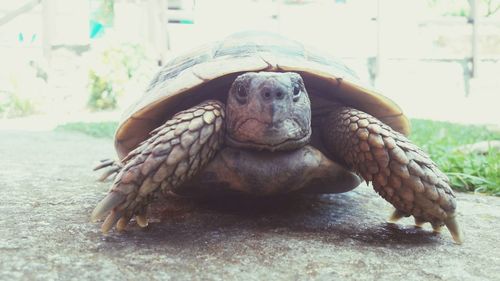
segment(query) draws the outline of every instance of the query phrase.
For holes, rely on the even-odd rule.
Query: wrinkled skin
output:
[[[273,151],[297,149],[308,143],[311,135],[311,111],[310,102],[303,82],[299,74],[289,73],[285,75],[279,73],[246,73],[238,77],[231,87],[227,101],[226,142],[229,146],[235,147],[261,149]]]
[[[182,194],[187,192],[192,194],[213,193],[220,190],[235,191],[259,196],[300,190],[327,193],[348,191],[358,185],[361,177],[368,182],[372,182],[375,190],[396,208],[392,219],[413,215],[418,226],[429,221],[437,232],[445,224],[458,244],[463,241],[455,217],[456,202],[446,177],[426,154],[402,135],[367,113],[338,104],[332,104],[330,110],[319,117],[321,149],[315,148],[316,143],[311,143],[311,105],[303,80],[298,73],[250,72],[238,76],[231,86],[226,103],[209,100],[194,107],[180,112],[151,133],[151,137],[142,143],[123,160],[123,167],[118,174],[109,194],[98,205],[91,216],[96,219],[107,215],[102,227],[103,232],[108,232],[115,224],[118,231],[123,230],[134,215],[139,226],[147,226],[145,211],[150,201],[159,194],[172,192]]]

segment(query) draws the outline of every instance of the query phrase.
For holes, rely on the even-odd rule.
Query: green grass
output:
[[[431,157],[438,165],[449,177],[453,188],[461,191],[480,192],[500,196],[500,153],[492,149],[487,155],[469,154],[465,154],[456,150],[458,146],[474,143],[487,140],[500,140],[500,132],[491,132],[487,128],[480,126],[469,126],[450,123],[425,120],[411,119],[412,127],[412,134],[409,138],[431,155]],[[59,126],[56,130],[81,132],[96,137],[112,138],[117,126],[117,122],[106,122],[104,123],[71,123]]]
[[[468,154],[455,150],[459,146],[487,140],[500,140],[500,132],[493,132],[482,126],[462,125],[445,122],[439,122],[426,120],[412,119],[412,134],[409,138],[431,155],[431,157],[443,171],[447,174],[450,179],[452,187],[457,190],[481,192],[500,196],[500,153],[492,148],[486,155],[476,154]]]
[[[57,126],[55,130],[58,131],[63,131],[80,132],[94,137],[109,138],[113,138],[116,128],[117,130],[118,122],[99,122],[93,123],[77,122],[74,123],[69,123]]]

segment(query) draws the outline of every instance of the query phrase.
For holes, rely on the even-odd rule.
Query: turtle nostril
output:
[[[262,93],[262,96],[264,100],[279,100],[283,99],[285,95],[283,91],[266,91]]]

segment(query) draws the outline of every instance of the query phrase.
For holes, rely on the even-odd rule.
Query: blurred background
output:
[[[32,115],[54,116],[54,121],[62,122],[69,118],[92,118],[84,113],[103,111],[118,111],[140,95],[159,65],[175,54],[221,38],[233,32],[249,29],[267,30],[280,33],[330,53],[341,59],[356,71],[362,79],[373,84],[386,95],[396,100],[410,116],[470,123],[500,123],[500,62],[500,0],[381,0],[373,1],[351,0],[111,0],[1,0],[0,8],[0,118],[8,118]]]
[[[500,107],[500,0],[268,0],[1,0],[0,8],[0,129],[25,130],[49,130],[62,127],[83,128],[95,135],[111,135],[123,109],[142,94],[152,76],[163,63],[177,54],[237,31],[255,29],[277,32],[327,52],[342,60],[357,72],[360,77],[397,102],[412,119],[413,127],[423,132],[412,137],[436,158],[449,154],[461,145],[499,139]],[[495,156],[475,161],[471,171],[464,169],[464,161],[473,161],[463,155],[453,161],[440,163],[448,173],[460,173],[456,180],[469,190],[500,185],[498,155],[495,151]],[[482,126],[468,130],[450,123],[423,122],[421,118]],[[488,169],[494,179],[478,174],[480,169]],[[475,185],[470,188],[471,175],[477,176]],[[99,124],[97,128],[81,124]]]

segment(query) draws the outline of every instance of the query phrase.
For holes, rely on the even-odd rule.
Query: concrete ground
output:
[[[157,204],[149,228],[141,231],[133,222],[126,233],[101,236],[98,223],[89,222],[89,213],[106,192],[110,183],[97,183],[91,167],[100,158],[113,156],[111,140],[97,139],[74,133],[48,132],[24,132],[0,131],[0,217],[0,280],[296,280],[500,280],[500,238],[498,234],[500,223],[500,198],[466,194],[458,194],[459,221],[465,233],[465,244],[455,245],[447,231],[435,236],[428,228],[418,229],[413,227],[409,218],[396,225],[387,224],[385,220],[391,211],[391,206],[365,186],[346,194],[337,195],[279,198],[267,200],[223,200],[207,202],[192,202],[180,199],[168,204]]]

